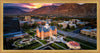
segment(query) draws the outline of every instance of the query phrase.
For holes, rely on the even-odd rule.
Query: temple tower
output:
[[[37,37],[41,37],[40,36],[39,28],[37,26],[36,35]]]
[[[57,36],[57,27],[55,25],[55,33]]]
[[[52,41],[52,31],[51,27],[49,33],[50,41]]]
[[[44,38],[44,33],[43,28],[42,26],[41,36],[41,40],[45,39]]]

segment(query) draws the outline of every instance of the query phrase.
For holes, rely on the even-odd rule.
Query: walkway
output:
[[[38,40],[35,40],[38,42],[42,45],[45,45],[43,43]]]
[[[56,50],[50,46],[47,46],[39,50],[44,50],[45,48],[49,48],[53,50]]]

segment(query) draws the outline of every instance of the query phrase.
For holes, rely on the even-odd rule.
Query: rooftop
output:
[[[55,30],[55,26],[50,26],[50,28],[46,29],[48,28],[43,27],[39,28],[40,33],[43,29],[44,32],[47,32],[51,30],[49,29]]]
[[[80,44],[74,41],[69,41],[68,43],[73,46],[79,46]]]

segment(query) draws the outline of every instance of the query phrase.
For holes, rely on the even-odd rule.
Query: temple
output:
[[[55,35],[57,35],[57,28],[55,26],[51,26],[48,24],[48,20],[45,25],[39,28],[37,26],[36,32],[36,36],[42,39],[43,40],[45,38]]]

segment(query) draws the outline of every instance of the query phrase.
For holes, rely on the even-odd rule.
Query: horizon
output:
[[[4,7],[11,7],[18,8],[26,12],[30,12],[36,9],[40,8],[44,6],[53,6],[51,5],[59,6],[65,3],[4,3]],[[84,3],[78,3],[76,4],[82,5],[86,4]]]

